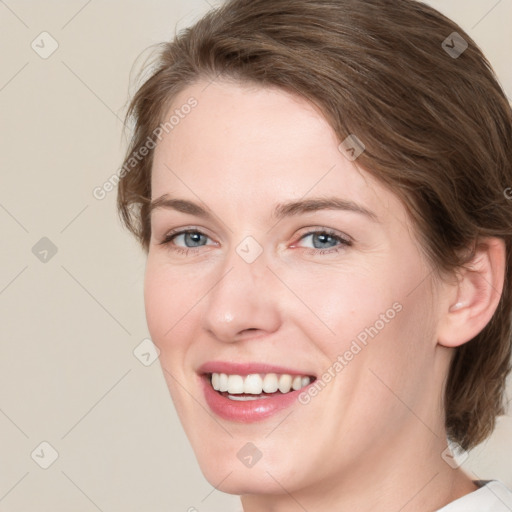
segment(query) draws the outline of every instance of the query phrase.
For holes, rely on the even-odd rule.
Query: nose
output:
[[[203,327],[211,335],[220,341],[227,342],[234,342],[249,337],[254,337],[275,332],[279,328],[281,321],[279,281],[267,267],[267,260],[264,252],[254,261],[248,263],[233,249],[222,265],[217,269],[208,293],[203,304],[204,310],[202,318]]]

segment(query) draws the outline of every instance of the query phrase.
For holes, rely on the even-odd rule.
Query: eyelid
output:
[[[165,245],[171,242],[171,239],[181,235],[189,232],[198,233],[205,236],[209,239],[213,238],[207,233],[205,229],[197,226],[186,226],[184,227],[175,228],[165,232],[161,239],[158,243],[158,245]],[[190,249],[195,249],[193,248],[187,248]]]
[[[311,227],[304,228],[299,235],[299,239],[301,239],[305,236],[318,233],[324,233],[341,239],[348,243],[355,241],[348,235],[335,229],[321,226],[317,226],[313,227],[309,226]]]

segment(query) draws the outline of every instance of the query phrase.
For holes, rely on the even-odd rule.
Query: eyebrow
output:
[[[370,210],[350,200],[337,197],[319,197],[276,204],[274,208],[271,218],[278,220],[296,215],[323,210],[337,210],[354,212],[363,215],[375,222],[379,222],[377,215]],[[211,221],[214,216],[211,211],[194,202],[188,200],[170,197],[166,194],[150,202],[148,214],[150,215],[154,210],[162,208],[174,210],[206,219]]]

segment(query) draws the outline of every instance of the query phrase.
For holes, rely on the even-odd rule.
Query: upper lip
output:
[[[245,376],[245,375],[262,373],[263,374],[270,373],[295,375],[306,376],[315,376],[312,372],[306,370],[304,371],[266,363],[255,362],[239,363],[220,361],[210,361],[201,365],[197,370],[199,374],[220,373]]]

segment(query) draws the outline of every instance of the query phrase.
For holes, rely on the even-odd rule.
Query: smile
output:
[[[291,390],[299,390],[308,385],[311,381],[311,377],[297,375],[269,373],[265,374],[251,374],[244,376],[234,374],[216,373],[212,373],[210,381],[213,389],[222,393],[226,393],[225,396],[233,400],[248,400],[260,398],[269,398],[270,395],[278,392],[283,393],[287,393]]]
[[[204,364],[200,369],[200,378],[206,403],[211,411],[216,415],[224,419],[236,422],[249,423],[263,420],[295,404],[300,393],[313,383],[317,378],[313,375],[271,365],[259,364],[217,363]]]

